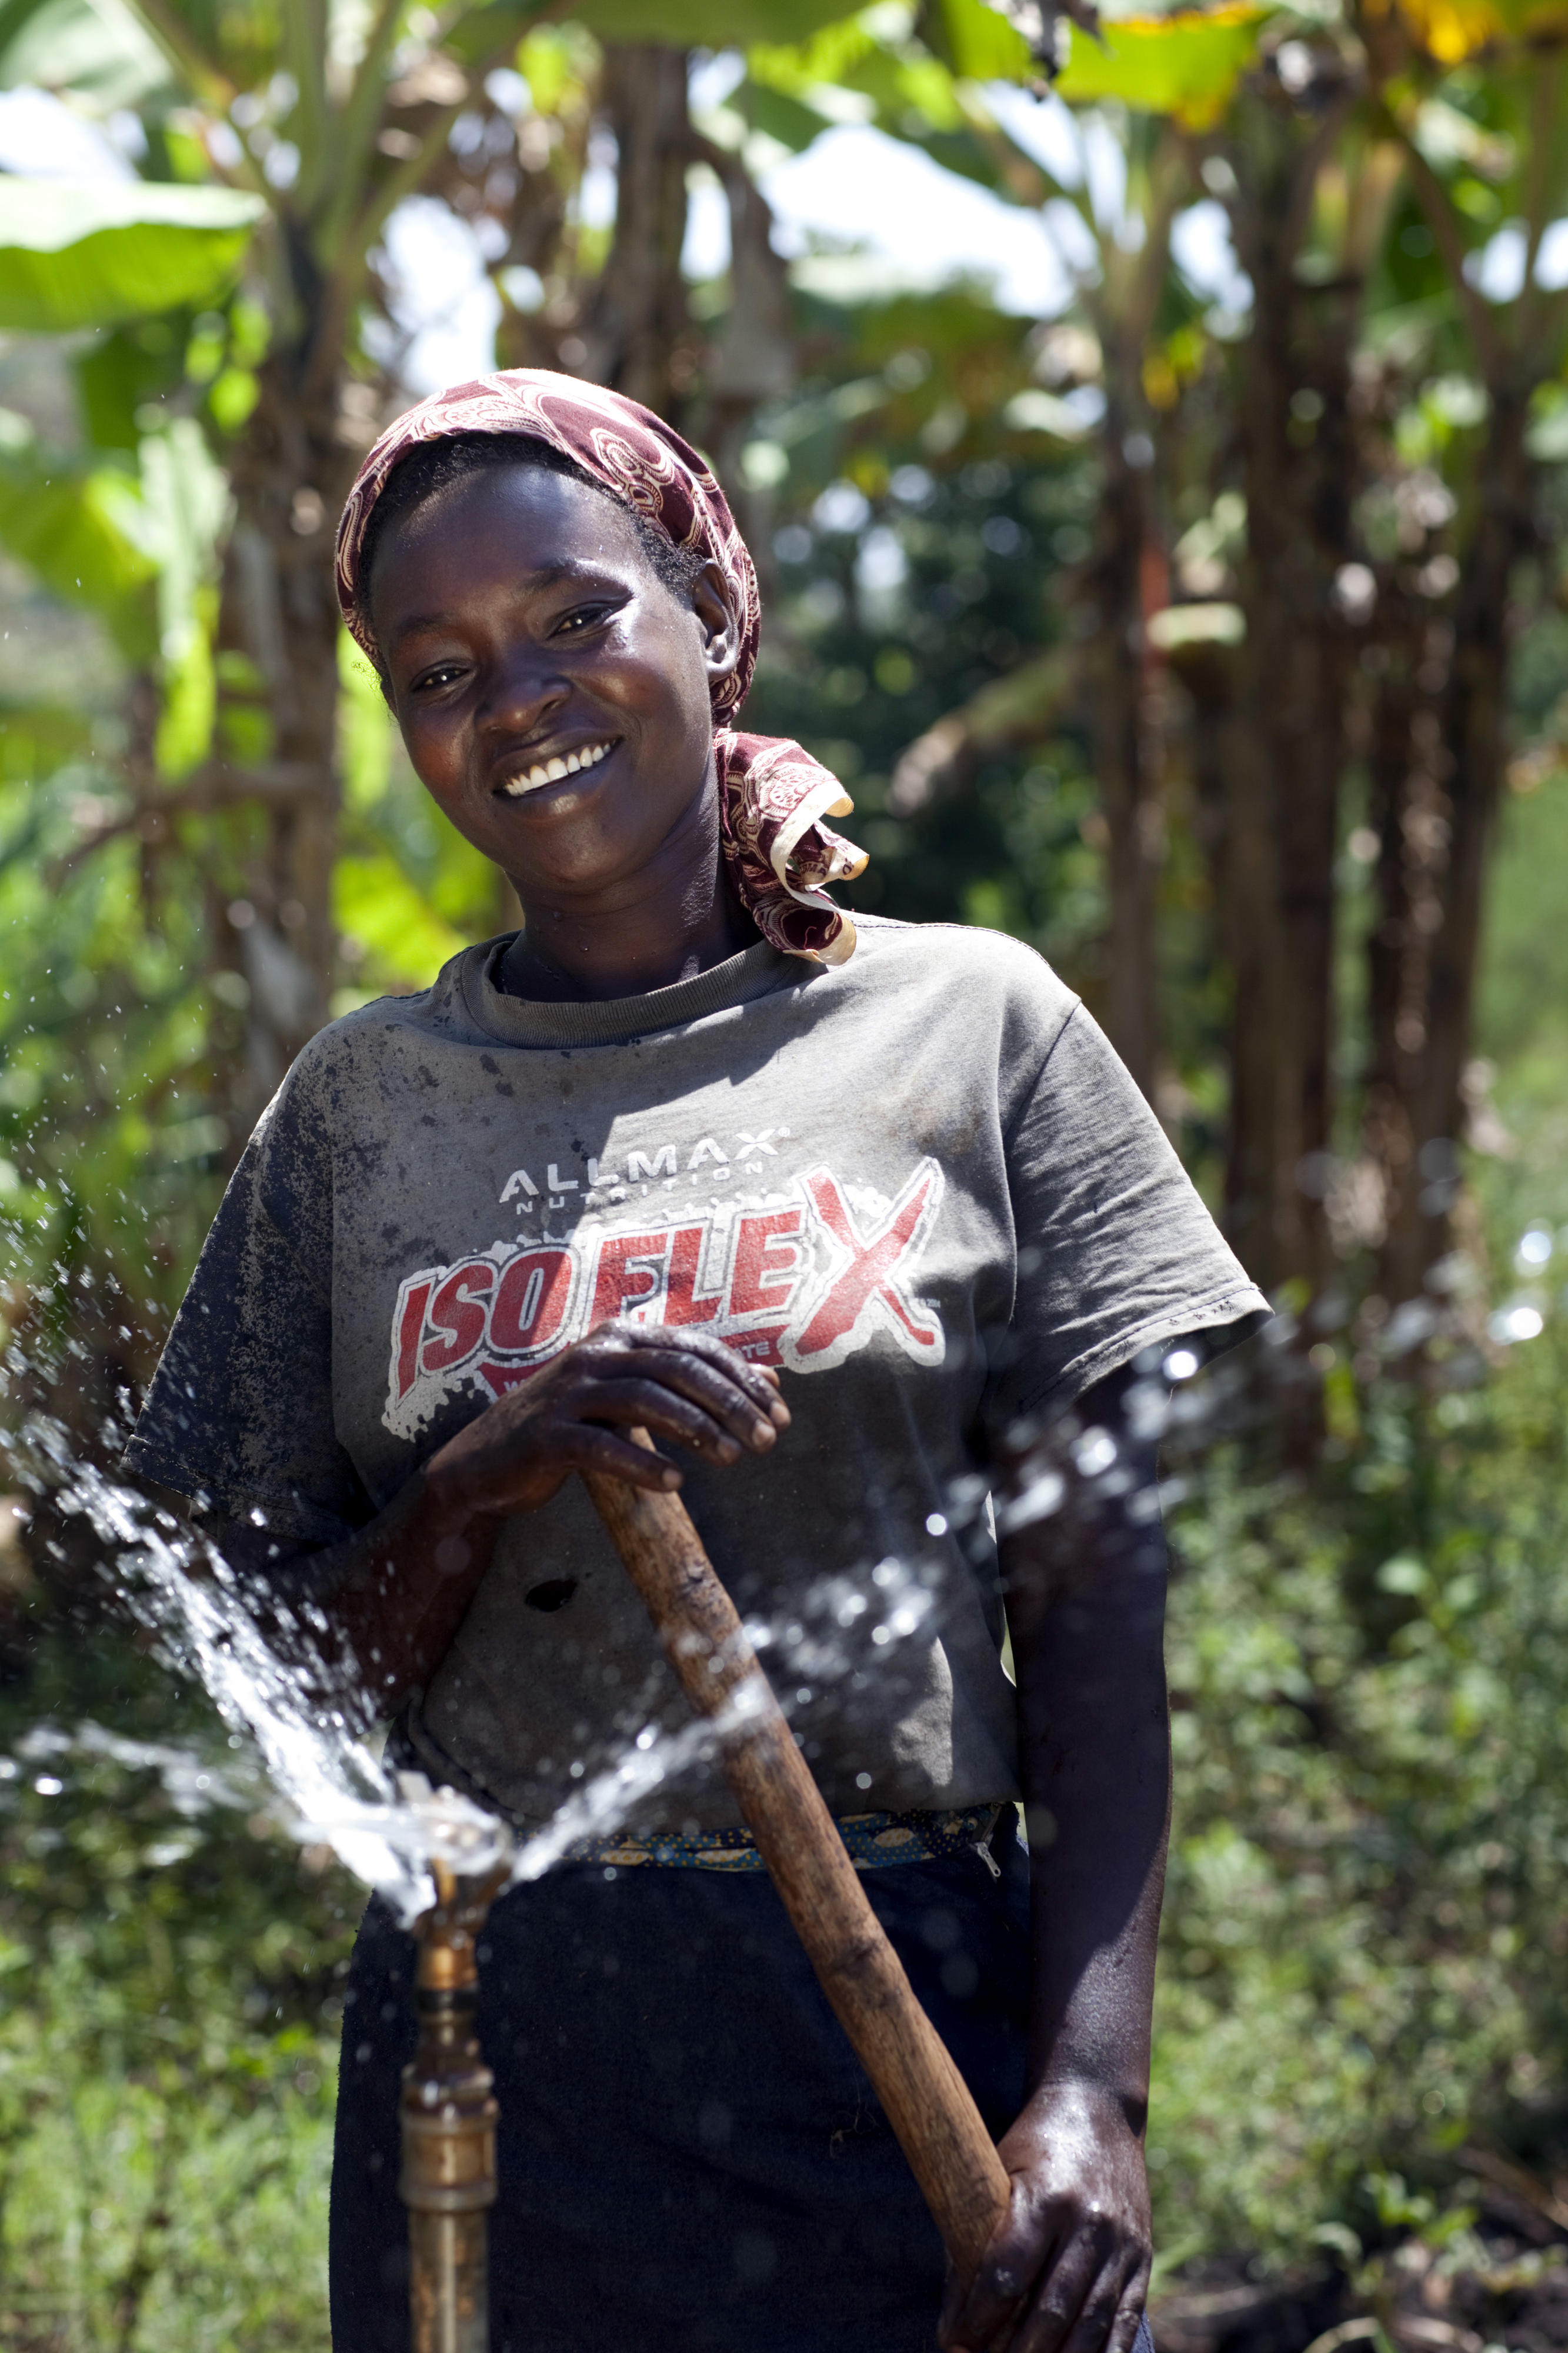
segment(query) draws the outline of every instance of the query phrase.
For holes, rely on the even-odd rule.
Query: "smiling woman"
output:
[[[140,1424],[131,1461],[206,1513],[282,1641],[363,1721],[394,1717],[391,1754],[534,1831],[595,1776],[644,1757],[623,1822],[496,1906],[485,1933],[481,2029],[503,2112],[490,2270],[497,2346],[522,2353],[921,2353],[937,2336],[944,2258],[901,2153],[821,1994],[711,1756],[662,1740],[688,1721],[679,1692],[574,1471],[684,1492],[712,1560],[752,1625],[871,1903],[1003,2147],[1014,2201],[967,2293],[950,2285],[941,2341],[1030,2353],[1128,2353],[1140,2328],[1150,2253],[1142,2139],[1168,1777],[1153,1449],[1167,1365],[1239,1337],[1265,1314],[1103,1036],[1037,956],[995,934],[847,918],[822,887],[864,862],[822,822],[848,801],[802,748],[736,732],[760,626],[753,570],[716,480],[658,418],[597,387],[526,371],[458,387],[404,417],[367,459],[339,532],[339,591],[430,794],[517,888],[522,930],[468,949],[421,995],[367,1005],[311,1041],[258,1126],[219,1213]],[[357,1944],[345,2023],[331,2205],[335,2353],[405,2343],[405,2220],[395,2191],[399,2069],[411,2047],[410,1940],[373,1902]],[[1005,1595],[1018,1688],[1003,1668]]]
[[[390,481],[403,496],[389,530],[375,508],[362,560],[370,622],[388,695],[422,780],[458,829],[507,872],[533,917],[511,968],[520,996],[621,996],[678,981],[736,952],[756,934],[722,871],[711,696],[713,686],[732,677],[740,652],[737,620],[719,566],[675,545],[545,444],[471,436],[419,451]],[[687,879],[700,870],[713,884],[707,919],[690,929]],[[616,922],[595,922],[593,902],[610,892]]]

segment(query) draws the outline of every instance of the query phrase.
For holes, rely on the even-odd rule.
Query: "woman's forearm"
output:
[[[1131,1563],[1099,1556],[1083,1575],[1048,1586],[1043,1604],[1009,1603],[1019,1690],[1021,1773],[1029,1837],[1033,1912],[1030,2090],[1078,2082],[1113,2095],[1138,2134],[1146,2116],[1154,1967],[1169,1821],[1170,1756],[1162,1633],[1163,1581],[1145,1537]],[[1009,1562],[1010,1594],[1034,1577],[1016,1557]]]
[[[1003,1537],[1002,1561],[1018,1690],[1020,1768],[1029,1837],[1034,1921],[1030,2089],[1076,2080],[1110,2092],[1140,2132],[1146,2105],[1154,1966],[1169,1820],[1171,1775],[1163,1630],[1166,1558],[1163,1533],[1150,1504],[1156,1473],[1152,1446],[1129,1433],[1125,1383],[1108,1383],[1081,1400],[1074,1426],[1050,1435],[1032,1461],[1016,1465],[1016,1486],[1055,1474],[1064,1482],[1060,1509]],[[1089,1433],[1107,1431],[1118,1450],[1108,1470]]]

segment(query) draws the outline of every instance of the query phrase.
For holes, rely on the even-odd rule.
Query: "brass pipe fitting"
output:
[[[478,1990],[476,1940],[510,1867],[505,1862],[481,1879],[466,1879],[433,1860],[437,1902],[414,1925],[418,1951],[415,1989],[420,2033],[414,2059],[404,2072],[401,2099],[402,2165],[399,2190],[409,2211],[411,2344],[414,2353],[489,2353],[487,2211],[497,2195],[495,2140],[499,2109],[474,2031]]]

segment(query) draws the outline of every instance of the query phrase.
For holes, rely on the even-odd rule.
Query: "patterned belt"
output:
[[[954,1810],[877,1811],[837,1819],[836,1824],[856,1869],[862,1871],[946,1858],[978,1850],[994,1874],[998,1870],[988,1851],[1005,1807],[994,1802]],[[767,1869],[749,1830],[734,1826],[684,1836],[670,1832],[579,1840],[564,1851],[562,1861],[602,1864],[611,1869],[650,1867],[755,1873]]]

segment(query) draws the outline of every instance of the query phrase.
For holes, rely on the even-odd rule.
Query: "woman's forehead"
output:
[[[440,487],[394,524],[375,552],[371,585],[372,602],[379,608],[401,604],[418,582],[450,568],[475,587],[531,582],[548,586],[551,577],[607,566],[618,572],[652,569],[632,517],[617,501],[591,484],[524,461],[485,468]]]

